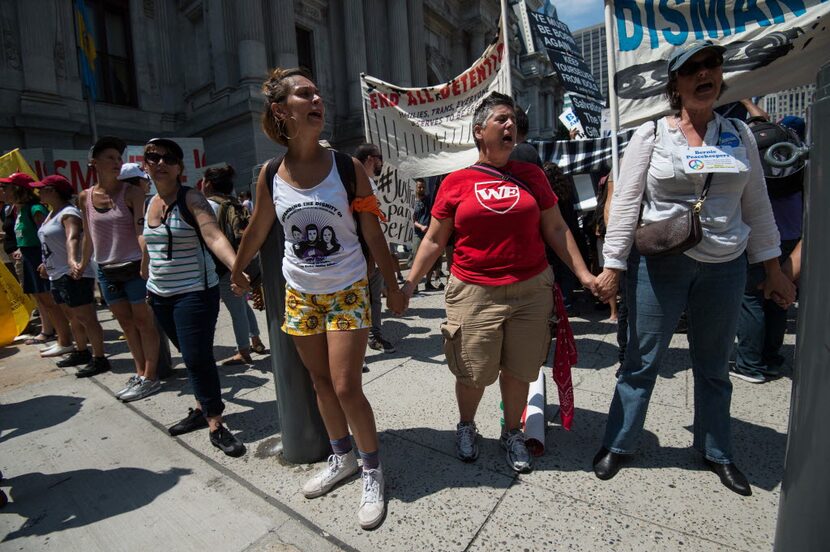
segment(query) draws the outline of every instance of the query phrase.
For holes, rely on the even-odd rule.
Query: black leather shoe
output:
[[[594,474],[601,480],[608,480],[614,477],[620,469],[625,458],[625,455],[612,452],[603,447],[599,451],[594,458],[593,463]]]
[[[743,496],[751,496],[752,493],[751,488],[746,478],[734,463],[722,464],[710,461],[709,459],[704,458],[706,464],[714,473],[718,475],[723,485],[733,492]]]
[[[171,436],[181,435],[199,429],[208,427],[208,422],[200,409],[195,409],[189,408],[188,416],[169,428],[168,431]]]

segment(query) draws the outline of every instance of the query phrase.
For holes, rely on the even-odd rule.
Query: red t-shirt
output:
[[[533,164],[519,161],[510,161],[499,170],[523,182],[532,190],[532,194],[512,182],[472,169],[462,169],[447,176],[441,184],[431,214],[438,219],[454,218],[455,250],[451,273],[464,282],[488,286],[504,285],[526,280],[539,274],[548,267],[540,223],[540,213],[556,204],[557,200],[543,171]]]

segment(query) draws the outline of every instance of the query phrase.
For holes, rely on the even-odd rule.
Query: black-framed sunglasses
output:
[[[153,152],[149,152],[144,155],[144,160],[151,164],[155,165],[163,160],[167,165],[171,165],[178,164],[180,160],[175,155],[171,154],[161,154]]]
[[[705,58],[705,59],[695,62],[688,61],[681,66],[677,71],[680,76],[689,76],[699,72],[701,68],[714,69],[723,65],[723,57],[719,55],[713,55]]]
[[[379,154],[372,154],[369,156],[377,159],[382,162],[383,162],[383,156]]]

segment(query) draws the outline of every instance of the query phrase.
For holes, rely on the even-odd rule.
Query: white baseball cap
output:
[[[133,178],[141,178],[149,180],[150,178],[148,174],[143,171],[139,163],[123,163],[118,179],[119,180],[127,180]]]

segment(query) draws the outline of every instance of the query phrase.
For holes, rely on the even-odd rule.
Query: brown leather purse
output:
[[[634,244],[641,255],[656,257],[673,255],[682,253],[698,244],[702,239],[703,234],[699,215],[708,194],[713,174],[709,172],[700,196],[691,208],[682,213],[671,218],[648,224],[640,224],[635,231]],[[655,140],[658,126],[655,120]],[[718,129],[718,135],[720,138],[721,131],[719,124]]]
[[[670,218],[649,224],[640,224],[635,232],[634,239],[635,246],[641,255],[657,257],[679,254],[697,245],[702,239],[702,228],[699,214],[708,193],[713,173],[708,173],[706,182],[699,198],[691,208],[680,214]]]

